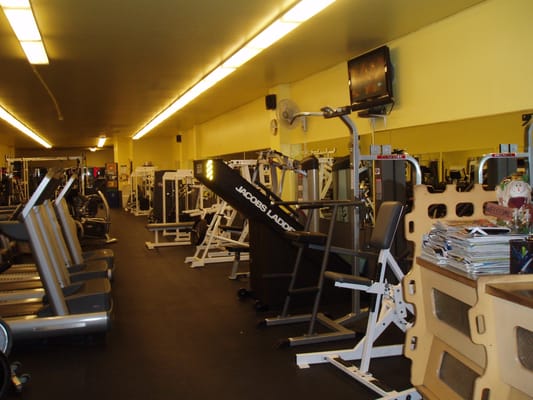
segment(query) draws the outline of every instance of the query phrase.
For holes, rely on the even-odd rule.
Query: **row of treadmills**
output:
[[[113,307],[111,292],[111,283],[114,267],[114,258],[113,251],[109,249],[100,249],[84,252],[78,239],[76,224],[71,215],[65,197],[78,177],[72,175],[65,184],[63,169],[50,169],[28,201],[10,219],[0,221],[0,234],[4,236],[2,253],[4,259],[9,260],[10,244],[16,241],[28,241],[31,248],[33,264],[13,264],[0,274],[0,318],[8,325],[13,339],[31,339],[65,335],[102,333],[109,330]]]

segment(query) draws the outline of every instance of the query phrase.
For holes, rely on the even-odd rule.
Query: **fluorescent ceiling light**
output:
[[[139,139],[163,122],[211,87],[232,73],[239,67],[255,57],[264,50],[281,39],[301,24],[332,4],[336,0],[303,0],[299,2],[262,31],[249,42],[241,48],[183,94],[146,124],[137,132],[133,135],[132,139],[135,140]]]
[[[46,148],[51,148],[52,146],[51,144],[27,127],[21,122],[13,116],[2,107],[0,105],[0,118],[2,119],[18,130],[26,135]]]
[[[4,8],[4,12],[16,36],[19,41],[36,41],[41,40],[41,36],[32,12],[31,8]]]
[[[25,53],[28,60],[31,64],[48,64],[49,62],[43,42],[35,19],[32,11],[30,2],[27,0],[0,0],[0,5],[3,9],[4,13],[20,43],[22,48]]]
[[[245,47],[257,48],[263,50],[269,47],[273,44],[278,41],[297,27],[299,26],[299,23],[288,23],[278,20],[269,26],[249,42]]]
[[[23,49],[30,64],[49,64],[49,62],[46,51],[42,42],[40,41],[26,41],[24,42],[20,42]]]
[[[103,137],[99,137],[97,144],[97,148],[98,146],[99,148],[103,147],[107,139],[105,136],[101,136]]]
[[[254,57],[263,50],[259,48],[252,48],[247,46],[242,48],[234,54],[222,64],[222,67],[227,68],[232,68],[236,69]]]
[[[28,0],[0,0],[0,5],[1,7],[10,8],[30,8],[30,1]]]
[[[160,124],[170,117],[201,94],[233,72],[236,68],[227,68],[220,66],[200,81],[188,91],[160,113],[132,137],[133,141],[139,139]]]
[[[293,7],[286,13],[285,13],[281,19],[286,22],[290,21],[302,23],[311,18],[332,4],[336,0],[329,0],[319,1],[307,0],[300,2]]]

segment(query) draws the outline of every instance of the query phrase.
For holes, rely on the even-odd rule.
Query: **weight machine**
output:
[[[136,167],[134,171],[131,175],[131,188],[129,206],[129,210],[136,216],[149,215],[152,209],[153,192],[154,188],[155,174],[157,167],[151,166],[144,166],[142,167]]]
[[[375,277],[371,279],[359,276],[356,259],[352,274],[345,274],[328,271],[325,276],[335,281],[335,285],[352,289],[352,313],[346,316],[341,323],[347,323],[361,317],[359,298],[360,290],[374,295],[369,311],[366,334],[353,349],[337,350],[315,353],[297,354],[297,363],[300,368],[307,368],[310,364],[330,363],[380,395],[388,399],[421,399],[420,395],[413,389],[402,392],[384,389],[383,385],[369,373],[369,366],[372,358],[399,355],[403,354],[403,344],[388,346],[374,347],[374,343],[387,327],[394,324],[404,331],[409,327],[408,314],[413,312],[412,306],[405,304],[402,287],[403,273],[390,251],[402,215],[403,205],[399,202],[383,202],[369,243],[379,250]],[[415,168],[417,185],[421,183],[422,176],[420,168],[416,160],[406,154],[372,154],[368,156],[360,155],[357,128],[349,116],[352,108],[346,107],[335,109],[326,106],[319,112],[310,112],[296,113],[293,118],[312,116],[320,116],[326,118],[338,117],[350,130],[352,137],[352,170],[359,166],[361,161],[387,160],[403,160],[411,162]],[[357,256],[359,245],[359,217],[358,208],[354,206],[353,219],[353,255]],[[351,181],[354,199],[359,198],[359,173],[352,173]],[[388,266],[391,270],[398,283],[390,284],[386,279],[386,270]],[[360,360],[360,367],[350,364],[350,360]],[[332,248],[333,253],[337,250]]]
[[[159,247],[170,247],[191,244],[191,233],[194,223],[189,217],[187,221],[182,220],[184,215],[189,215],[183,213],[191,208],[193,201],[190,188],[193,184],[193,175],[192,170],[178,170],[176,171],[167,171],[162,174],[161,182],[156,182],[154,190],[154,206],[153,211],[160,208],[160,214],[161,222],[154,222],[146,225],[147,230],[154,233],[154,241],[148,241],[144,243],[148,249],[153,249]],[[160,234],[165,237],[175,237],[172,241],[160,242]],[[174,217],[172,221],[172,214]]]
[[[197,245],[194,255],[185,259],[185,263],[190,263],[191,268],[203,267],[207,264],[214,263],[234,262],[230,278],[234,280],[237,276],[238,261],[249,261],[248,246],[248,222],[246,219],[242,221],[242,226],[236,227],[235,223],[240,216],[237,210],[231,207],[226,200],[222,200],[213,207],[214,212],[211,220],[208,224],[204,216],[194,224],[196,225],[192,228],[197,231]],[[227,163],[228,167],[239,172],[240,176],[249,182],[253,179],[250,169],[254,169],[254,175],[257,170],[259,164],[254,160],[232,160]],[[233,235],[238,235],[237,239],[232,238]]]
[[[325,276],[335,282],[335,286],[368,293],[373,296],[370,308],[365,336],[352,349],[336,350],[313,353],[297,354],[297,363],[300,368],[308,368],[311,364],[324,363],[329,363],[333,365],[386,399],[421,399],[420,395],[413,388],[400,392],[388,389],[376,378],[369,372],[372,359],[383,357],[398,356],[403,354],[403,344],[375,346],[375,342],[388,327],[394,324],[404,333],[412,325],[409,320],[414,311],[412,305],[405,302],[403,296],[402,283],[404,275],[390,250],[402,215],[403,207],[400,202],[384,202],[381,206],[377,217],[376,226],[372,234],[371,241],[372,246],[379,250],[375,277],[371,279],[353,275],[342,274],[328,271]],[[386,275],[387,269],[391,270],[397,282],[393,283],[388,282]],[[355,360],[359,361],[359,367],[349,361]]]
[[[52,164],[53,167],[67,168],[66,164],[72,161],[76,163],[69,168],[74,168],[78,174],[86,169],[84,156],[79,156],[38,157],[18,157],[14,158],[6,157],[7,170],[7,174],[11,177],[12,181],[10,204],[16,204],[15,201],[24,202],[29,198],[39,183],[42,175],[40,170],[44,169],[45,175],[48,167],[42,164]],[[80,187],[81,193],[85,194],[85,188],[84,181],[80,179]],[[31,170],[32,162],[35,167]],[[36,183],[34,178],[39,179]]]
[[[332,167],[333,167],[335,160],[333,156],[336,151],[334,148],[333,150],[317,151],[311,151],[312,154],[318,158],[319,162],[319,185],[320,199],[325,199],[329,197],[329,192],[330,192],[333,181]]]
[[[234,256],[232,252],[226,249],[224,245],[230,245],[245,246],[245,240],[247,233],[246,225],[242,230],[241,234],[237,240],[232,239],[229,230],[224,230],[223,225],[231,226],[234,222],[237,215],[236,211],[231,208],[226,201],[222,200],[211,208],[212,214],[211,222],[208,223],[204,216],[194,224],[195,235],[197,242],[196,249],[194,255],[190,257],[186,257],[185,262],[191,264],[190,268],[204,267],[206,264],[230,262],[234,260]]]
[[[253,176],[252,177],[252,182],[263,185],[266,188],[276,196],[281,197],[283,190],[286,174],[289,171],[301,172],[300,167],[301,167],[300,162],[289,157],[276,150],[266,150],[260,152],[257,161]]]
[[[318,221],[313,222],[313,215],[309,213],[307,222],[303,231],[291,232],[287,234],[298,248],[298,252],[287,295],[280,315],[273,318],[266,318],[261,324],[267,326],[273,326],[305,322],[309,322],[309,328],[306,334],[302,336],[289,338],[285,343],[291,346],[352,338],[356,333],[344,327],[348,324],[354,322],[362,316],[359,304],[359,293],[352,293],[352,311],[344,317],[334,320],[317,311],[322,291],[324,273],[329,261],[329,253],[343,254],[353,258],[352,274],[358,275],[358,263],[357,258],[359,246],[359,214],[356,206],[361,206],[360,202],[345,204],[341,207],[334,202],[330,204],[327,200],[319,200],[316,193],[309,198],[316,201],[309,203],[286,203],[302,206],[313,213],[321,208],[329,207],[333,209],[328,227],[324,229],[328,235],[319,233]],[[317,285],[312,285],[305,287],[297,287],[296,283],[300,261],[305,248],[323,251],[323,259]],[[299,293],[311,293],[316,294],[312,314],[292,315],[288,312],[292,296]],[[420,169],[414,159],[406,154],[390,155],[375,154],[368,156],[359,154],[357,145],[357,152],[353,148],[352,165],[360,165],[361,161],[389,160],[407,160],[413,163],[417,172],[417,183],[421,181]],[[334,110],[330,108],[325,108],[319,113],[311,113],[307,112],[294,114],[294,118],[312,116],[321,116],[326,118],[339,117],[349,128],[355,144],[358,140],[356,127],[348,116],[346,110]],[[344,238],[341,240],[347,248],[332,246],[332,240],[335,233],[336,219],[340,210],[345,217],[340,218],[341,225],[349,213],[352,218],[347,218],[349,229],[353,232],[353,239],[351,243]],[[307,174],[310,188],[309,192],[318,192],[316,182],[319,178],[316,174],[319,169],[317,159],[313,157],[300,162],[300,166]],[[317,322],[329,328],[332,332],[322,333],[315,333],[315,326]],[[355,182],[351,194],[348,198],[357,199],[359,194],[355,192]],[[351,207],[355,210],[351,213],[347,210]],[[354,174],[350,175],[351,180]]]
[[[517,160],[522,159],[526,160],[528,162],[528,166],[531,165],[530,152],[505,151],[507,152],[490,153],[483,156],[479,161],[477,177],[477,183],[482,184],[486,183],[490,187],[493,189],[505,178],[517,171]],[[494,173],[489,173],[487,179],[485,179],[484,175],[486,171],[486,167]],[[529,182],[531,185],[531,176]]]
[[[294,268],[290,276],[290,281],[281,314],[275,317],[264,319],[259,326],[275,326],[308,322],[308,330],[304,335],[281,341],[280,345],[295,346],[329,341],[349,339],[355,337],[355,332],[343,326],[353,319],[354,313],[348,318],[333,319],[324,313],[319,313],[319,307],[324,287],[324,278],[326,271],[333,259],[333,254],[344,254],[353,255],[353,249],[342,249],[333,245],[333,235],[340,209],[358,207],[360,201],[336,200],[318,200],[313,201],[282,202],[278,204],[297,206],[300,210],[307,210],[307,219],[303,230],[287,232],[285,236],[298,248]],[[306,249],[319,250],[322,254],[319,272],[316,281],[305,285],[298,283],[301,278],[301,271]],[[293,302],[293,296],[302,295],[314,295],[311,313],[301,314],[291,314],[289,308]],[[331,208],[327,234],[312,229],[314,219],[318,215],[317,211],[324,208]],[[317,333],[315,328],[318,323],[330,331],[323,333]]]

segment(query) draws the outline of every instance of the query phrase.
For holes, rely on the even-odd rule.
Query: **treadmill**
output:
[[[105,277],[111,279],[112,275],[112,269],[110,269],[107,261],[103,259],[94,259],[89,262],[82,259],[83,263],[75,263],[70,252],[65,240],[68,235],[64,235],[57,218],[53,204],[51,200],[46,200],[42,205],[44,212],[40,216],[42,227],[46,234],[45,240],[50,249],[57,252],[57,259],[61,260],[65,265],[71,280],[75,281]]]
[[[6,259],[14,257],[11,250],[11,241],[16,242],[29,242],[29,235],[25,225],[22,222],[22,212],[27,212],[32,206],[42,203],[43,200],[54,195],[55,188],[59,183],[62,176],[62,170],[58,169],[48,176],[43,179],[26,204],[19,204],[15,212],[7,219],[0,221],[0,231],[2,234],[2,250]],[[16,301],[26,299],[42,298],[45,294],[36,265],[34,263],[18,264],[13,264],[9,261],[10,266],[1,272],[0,277],[0,299],[3,301]]]
[[[114,270],[114,253],[112,249],[106,248],[98,249],[87,251],[83,251],[77,234],[76,223],[69,210],[67,202],[65,197],[69,192],[78,178],[77,174],[72,174],[60,192],[55,198],[54,202],[54,206],[58,220],[71,256],[75,264],[82,264],[99,260],[106,260],[111,276]]]
[[[105,260],[95,260],[89,263],[77,264],[72,259],[56,217],[53,206],[50,200],[46,199],[43,203],[46,213],[41,213],[43,227],[47,232],[44,237],[50,250],[56,253],[55,258],[60,261],[56,262],[57,273],[61,286],[65,289],[70,283],[89,279],[104,278],[111,278],[111,273]],[[0,275],[0,300],[5,301],[15,301],[23,299],[40,298],[45,294],[35,264],[13,265]],[[21,241],[29,241],[29,235],[23,223],[13,221],[8,224],[0,221],[0,229],[8,234],[11,238]],[[38,188],[26,206],[30,207],[40,202],[45,197],[40,194],[46,190],[45,186],[51,183],[44,182],[42,187]],[[4,248],[10,245],[4,243]]]
[[[15,339],[38,338],[74,334],[85,334],[109,331],[113,306],[110,283],[108,279],[90,279],[86,281],[70,283],[63,289],[60,284],[60,279],[68,279],[68,275],[62,277],[57,266],[62,264],[57,255],[57,250],[48,244],[45,237],[48,233],[46,227],[46,207],[43,203],[54,194],[61,180],[62,170],[50,170],[37,189],[35,194],[25,206],[21,216],[23,223],[17,226],[10,223],[15,231],[23,225],[29,235],[30,244],[37,263],[37,267],[45,293],[44,299],[32,299],[21,303],[8,301],[0,303],[0,314],[9,326]],[[9,229],[4,226],[2,230],[9,236]]]

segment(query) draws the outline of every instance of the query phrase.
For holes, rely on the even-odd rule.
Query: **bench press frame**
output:
[[[190,232],[195,222],[191,221],[191,222],[158,223],[147,224],[146,229],[154,233],[154,242],[146,241],[145,244],[149,251],[159,247],[169,247],[187,245],[191,245],[191,239]],[[175,239],[171,241],[160,242],[159,233],[168,231],[171,230],[175,230]]]

